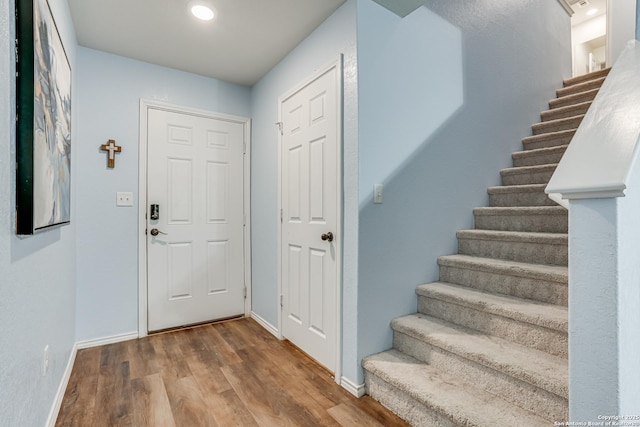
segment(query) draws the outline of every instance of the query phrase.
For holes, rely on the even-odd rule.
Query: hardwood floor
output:
[[[332,375],[290,343],[279,341],[251,319],[241,319],[174,332],[78,351],[75,363],[58,418],[56,426],[129,426],[133,427],[156,426],[361,426],[408,426],[404,422],[369,397],[357,399],[335,384]]]

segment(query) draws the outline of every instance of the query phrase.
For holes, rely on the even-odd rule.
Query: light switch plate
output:
[[[122,206],[129,207],[133,206],[133,193],[131,192],[117,192],[117,195],[116,206]]]
[[[374,187],[374,204],[382,204],[383,202],[383,184],[375,184]]]

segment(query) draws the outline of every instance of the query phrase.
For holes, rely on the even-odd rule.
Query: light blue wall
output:
[[[456,252],[455,230],[472,227],[472,208],[487,204],[486,187],[499,184],[499,169],[511,166],[510,153],[521,148],[520,139],[527,135],[563,78],[570,76],[570,19],[558,2],[545,0],[512,1],[490,0],[479,2],[433,0],[402,20],[369,0],[359,0],[358,21],[360,198],[358,284],[358,356],[362,357],[391,347],[390,319],[416,311],[415,285],[438,279],[437,256]],[[384,204],[374,206],[371,195],[374,183],[385,183]]]
[[[31,237],[19,239],[14,235],[15,205],[15,97],[13,42],[15,34],[13,1],[3,1],[0,5],[0,181],[0,250],[0,321],[3,329],[0,335],[0,424],[8,426],[41,426],[45,424],[71,353],[75,339],[75,239],[77,215],[72,206],[71,225],[53,229]],[[66,0],[49,0],[50,5],[69,58],[74,78],[76,70],[76,40]],[[75,152],[76,136],[77,86],[73,86],[72,93],[73,128],[72,165],[72,205],[76,202],[73,186],[77,183]],[[50,366],[47,376],[42,375],[43,351],[46,344],[50,345]]]
[[[343,329],[345,376],[354,380],[358,369],[356,359],[356,318],[357,288],[356,284],[357,226],[357,143],[357,101],[356,30],[356,0],[349,0],[253,87],[252,102],[252,265],[253,311],[274,327],[278,327],[277,238],[278,208],[277,204],[278,180],[278,131],[275,124],[278,120],[278,98],[320,68],[337,59],[339,54],[344,54],[344,121],[343,154],[344,172],[343,176],[344,232],[342,241],[344,258],[343,297],[344,312]]]
[[[636,0],[636,19],[635,38],[640,41],[640,0]]]
[[[250,89],[245,87],[145,63],[81,47],[78,51],[78,70],[77,74],[79,103],[76,118],[78,129],[74,151],[77,175],[83,179],[77,179],[77,339],[81,341],[137,331],[138,325],[138,206],[138,161],[139,105],[140,98],[153,99],[179,105],[246,117],[250,117]],[[98,148],[109,139],[114,139],[124,150],[116,156],[116,168],[106,169],[106,155]],[[134,207],[115,207],[115,200],[117,191],[130,191],[134,193]]]

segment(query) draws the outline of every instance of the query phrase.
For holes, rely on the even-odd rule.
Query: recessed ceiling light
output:
[[[587,17],[588,16],[592,16],[598,12],[598,9],[597,8],[593,8],[586,12]]]
[[[191,12],[196,18],[207,21],[214,19],[214,13],[212,9],[204,3],[198,2],[190,2],[189,7]]]

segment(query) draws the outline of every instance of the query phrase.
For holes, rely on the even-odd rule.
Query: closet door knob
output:
[[[321,235],[321,239],[324,241],[332,242],[334,238],[334,236],[332,232],[329,232]]]

